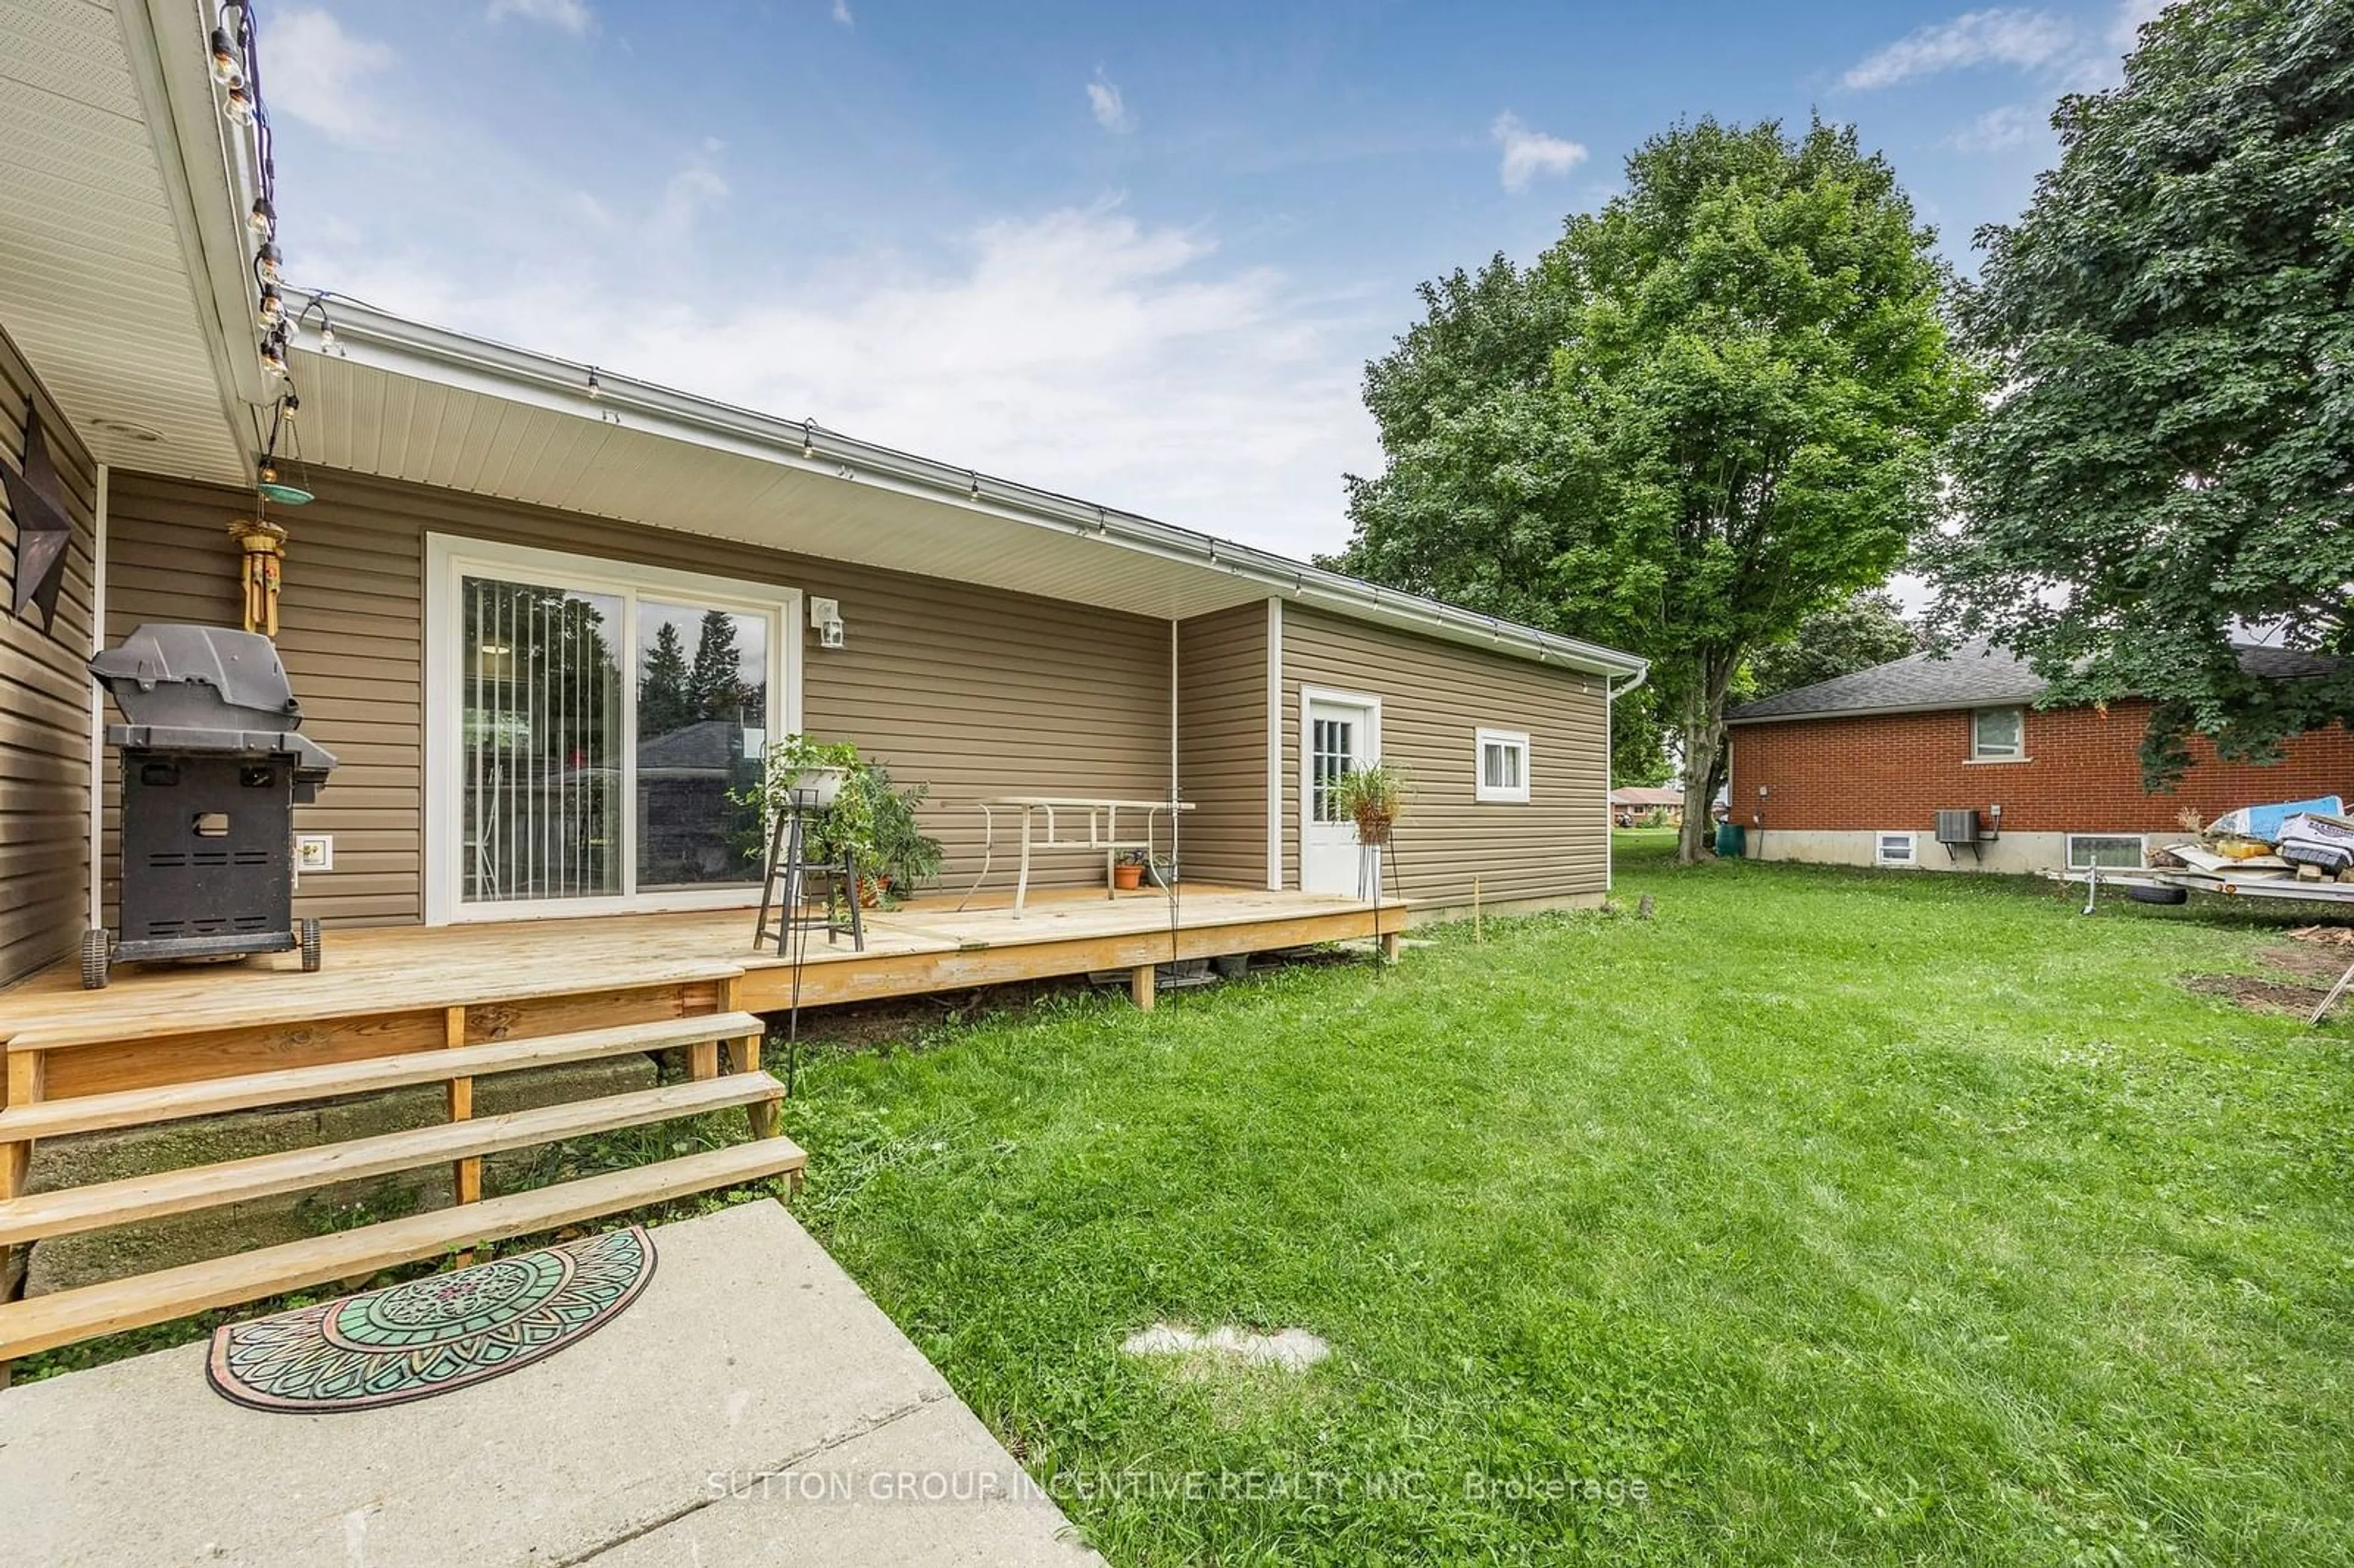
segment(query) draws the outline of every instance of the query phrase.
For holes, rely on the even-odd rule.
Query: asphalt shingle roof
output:
[[[1943,657],[1923,652],[1750,703],[1731,711],[1726,718],[1733,723],[1866,711],[1958,709],[2033,702],[2046,687],[2026,662],[1982,639],[1960,644]],[[2338,663],[2329,656],[2267,646],[2243,644],[2237,650],[2244,670],[2273,679],[2296,679],[2329,673]]]

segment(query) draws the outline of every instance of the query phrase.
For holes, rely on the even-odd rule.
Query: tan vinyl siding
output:
[[[1475,876],[1485,902],[1597,895],[1606,890],[1606,701],[1602,678],[1343,619],[1287,603],[1282,613],[1285,885],[1299,886],[1300,688],[1303,683],[1380,697],[1383,757],[1409,769],[1415,789],[1398,822],[1394,869],[1406,895],[1419,904],[1453,906],[1469,903]],[[1475,731],[1485,727],[1529,734],[1531,800],[1527,804],[1477,803]]]
[[[75,949],[88,921],[89,741],[92,687],[87,673],[94,577],[95,467],[59,411],[43,392],[13,343],[0,332],[0,462],[16,466],[25,449],[27,409],[37,405],[47,445],[63,481],[74,531],[54,624],[44,624],[37,609],[21,620],[7,613],[15,602],[16,525],[0,501],[0,984],[6,984]]]
[[[1267,606],[1256,603],[1182,621],[1179,629],[1179,774],[1185,798],[1195,807],[1182,821],[1182,873],[1191,879],[1262,887],[1267,877]]]
[[[890,765],[898,782],[930,785],[922,821],[948,849],[947,886],[968,881],[980,867],[979,796],[1009,793],[1166,795],[1170,770],[1170,622],[416,486],[314,471],[317,502],[292,514],[279,643],[313,736],[342,763],[316,804],[297,813],[301,830],[335,834],[335,871],[304,880],[299,910],[349,924],[401,924],[423,918],[422,581],[428,533],[509,543],[787,587],[842,601],[848,646],[825,651],[802,626],[804,725],[823,738],[849,738]],[[245,504],[234,492],[146,476],[115,476],[111,507],[109,630],[118,637],[143,620],[234,620],[237,558],[223,529]],[[1091,856],[1057,853],[1040,857],[1036,881],[1079,884],[1102,874]],[[1009,858],[1001,853],[993,881],[1011,883]]]

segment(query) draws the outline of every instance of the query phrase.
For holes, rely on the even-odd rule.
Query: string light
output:
[[[228,29],[217,26],[210,33],[212,72],[215,80],[224,86],[240,79],[238,49]]]
[[[805,460],[814,459],[816,453],[814,420],[804,420],[803,440],[801,454]]]
[[[283,376],[287,370],[282,337],[274,333],[260,338],[260,348],[261,363],[265,371],[274,376]]]
[[[285,326],[287,318],[281,292],[275,287],[266,285],[261,289],[256,313],[259,324],[266,328],[277,329]]]
[[[256,122],[257,113],[253,99],[242,80],[237,80],[228,85],[224,102],[224,112],[230,122],[241,128],[252,127]]]
[[[276,220],[274,207],[269,196],[260,196],[253,202],[249,219],[249,227],[255,235],[265,240],[274,238]]]
[[[602,393],[602,388],[595,369],[592,366],[588,370],[586,392],[588,397],[592,400],[600,399]]]
[[[266,241],[260,246],[256,261],[256,272],[264,284],[274,285],[282,281],[282,254],[273,241]]]

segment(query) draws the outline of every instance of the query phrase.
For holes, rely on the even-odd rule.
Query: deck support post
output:
[[[1393,930],[1381,934],[1380,944],[1382,960],[1387,964],[1395,964],[1400,960],[1402,950],[1402,938],[1400,932]]]
[[[1157,992],[1157,965],[1148,963],[1132,968],[1130,973],[1130,985],[1131,996],[1136,1007],[1141,1011],[1150,1012],[1154,1008]]]
[[[482,1200],[482,1160],[478,1156],[455,1160],[451,1168],[454,1201],[461,1204],[476,1202]],[[472,1077],[455,1077],[448,1081],[446,1097],[449,1119],[453,1122],[472,1119],[473,1113],[473,1085]],[[458,1048],[466,1044],[467,1028],[465,1006],[452,1005],[445,1008],[445,1048]]]
[[[780,1108],[777,1099],[756,1100],[746,1107],[748,1126],[753,1139],[769,1139],[780,1133]],[[732,1071],[737,1074],[757,1073],[762,1069],[761,1054],[764,1033],[751,1033],[731,1042]],[[719,982],[718,1009],[723,1012],[737,1011],[737,980],[732,977]]]
[[[46,1056],[40,1051],[11,1053],[7,1058],[4,1105],[24,1107],[44,1098]],[[15,1197],[23,1192],[35,1143],[29,1138],[0,1144],[0,1201]]]

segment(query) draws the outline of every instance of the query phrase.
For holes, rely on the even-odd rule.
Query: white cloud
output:
[[[832,20],[843,26],[854,27],[854,17],[846,0],[833,0],[831,14]]]
[[[2009,150],[2031,143],[2048,129],[2048,117],[2044,112],[2025,105],[2006,105],[1979,114],[1970,124],[1946,139],[1945,145],[1962,153],[1981,154]]]
[[[1514,193],[1524,191],[1537,175],[1563,175],[1588,157],[1585,146],[1528,128],[1514,112],[1506,110],[1492,122],[1491,135],[1501,149],[1500,176],[1504,190]]]
[[[318,282],[388,308],[796,419],[805,418],[868,439],[1299,555],[1344,544],[1341,473],[1376,471],[1380,454],[1357,395],[1362,359],[1387,330],[1356,304],[1307,295],[1275,270],[1222,264],[1214,238],[1198,229],[1150,227],[1114,205],[990,221],[953,235],[931,259],[885,251],[789,269],[746,292],[683,290],[642,248],[579,243],[584,231],[547,233],[543,252],[509,256],[493,276],[412,249],[432,234],[389,213],[366,238],[313,251]],[[717,192],[691,170],[672,180],[691,217]]]
[[[1120,89],[1107,78],[1102,69],[1098,68],[1096,77],[1087,84],[1086,90],[1094,118],[1102,128],[1116,134],[1125,134],[1136,129],[1137,120],[1128,110]]]
[[[1914,78],[1988,63],[2031,69],[2061,61],[2078,48],[2077,35],[2067,23],[2043,13],[2020,9],[1992,9],[1970,12],[1944,23],[1924,27],[1865,58],[1843,75],[1840,85],[1855,90],[1885,88]]]
[[[698,215],[726,200],[731,190],[723,176],[707,165],[698,163],[680,169],[668,179],[652,219],[658,231],[674,236],[691,229]]]
[[[391,46],[346,34],[334,17],[324,11],[297,10],[272,17],[266,39],[268,107],[344,140],[365,140],[386,130],[386,119],[368,90],[367,79],[393,65],[398,57]]]
[[[488,18],[494,21],[510,15],[545,23],[578,36],[584,36],[594,29],[597,20],[585,0],[492,0],[488,9]]]

